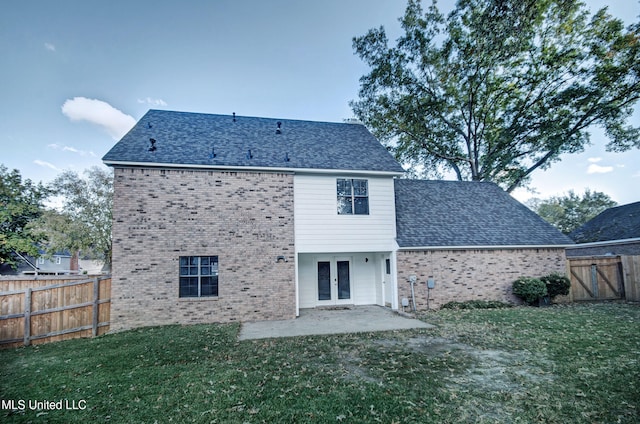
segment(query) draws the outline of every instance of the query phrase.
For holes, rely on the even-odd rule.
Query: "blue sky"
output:
[[[353,116],[347,102],[357,97],[359,79],[368,69],[352,51],[352,37],[364,34],[368,29],[383,25],[393,41],[399,34],[398,20],[405,8],[404,0],[324,0],[320,2],[273,0],[164,1],[160,0],[53,1],[4,0],[0,17],[0,139],[0,163],[32,180],[48,182],[67,169],[79,171],[101,163],[100,157],[150,108],[209,113],[339,122]],[[546,171],[536,171],[530,187],[538,198],[565,194],[570,188],[581,194],[586,187],[607,193],[620,204],[640,201],[640,150],[617,154],[605,152],[603,134],[593,131],[591,146],[582,154],[567,156]],[[640,18],[640,1],[616,0],[608,9],[615,16],[623,18],[627,24]],[[607,4],[605,0],[586,1],[593,11]],[[523,201],[533,193],[520,189],[513,195]],[[441,10],[448,10],[454,1],[439,1]],[[640,124],[640,107],[636,107],[633,124]]]

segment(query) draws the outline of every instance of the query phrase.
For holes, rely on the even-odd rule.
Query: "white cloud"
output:
[[[596,163],[601,161],[603,159],[600,157],[592,157],[587,159],[588,161],[588,162],[592,163]]]
[[[48,147],[55,150],[60,150],[64,152],[70,152],[75,153],[81,156],[88,156],[97,157],[97,155],[92,151],[81,150],[71,146],[64,146],[54,143],[53,144],[49,144]]]
[[[62,107],[62,113],[72,121],[86,121],[99,126],[106,130],[114,140],[118,140],[128,132],[136,123],[135,119],[110,105],[104,101],[82,97],[73,97],[75,98],[66,100]]]
[[[56,171],[60,171],[60,169],[54,165],[49,162],[44,161],[37,159],[32,162],[40,166],[49,168]]]
[[[611,172],[615,169],[611,166],[602,166],[594,164],[592,164],[588,166],[587,173],[590,174],[602,174]]]
[[[148,97],[144,99],[137,99],[138,103],[143,104],[147,104],[153,106],[167,106],[167,104],[164,100],[160,99],[153,99],[149,97]]]
[[[44,42],[44,47],[48,50],[54,52],[56,51],[56,46],[50,43],[46,42],[45,44]]]

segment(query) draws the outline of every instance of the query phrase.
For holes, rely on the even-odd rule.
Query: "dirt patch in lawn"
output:
[[[504,408],[503,401],[508,398],[526,397],[527,390],[553,382],[553,375],[548,371],[551,367],[548,360],[525,350],[512,350],[484,349],[452,339],[420,335],[401,338],[382,339],[375,342],[383,349],[391,351],[402,352],[440,371],[438,379],[445,384],[443,388],[452,399],[466,399],[464,407],[470,415],[466,417],[460,417],[463,422],[467,417],[471,420],[480,416],[487,422],[502,422],[512,420],[514,411]],[[450,369],[447,364],[452,364]]]
[[[421,352],[436,355],[452,355],[465,356],[469,358],[467,370],[461,374],[457,373],[450,377],[451,385],[484,391],[507,391],[512,392],[532,384],[538,385],[552,380],[552,376],[543,370],[540,365],[547,362],[542,358],[538,358],[528,351],[511,351],[482,349],[450,339],[424,336],[408,338],[405,345],[414,352]]]
[[[483,349],[451,339],[439,337],[430,337],[425,335],[401,339],[383,339],[376,341],[382,347],[395,350],[405,348],[407,352],[415,354],[422,354],[435,358],[444,358],[449,357],[464,358],[465,367],[454,372],[445,373],[449,387],[453,390],[476,391],[502,393],[507,392],[514,394],[526,391],[527,387],[541,385],[553,381],[553,375],[545,370],[549,364],[546,359],[538,357],[527,351],[518,350],[510,351],[491,349]]]

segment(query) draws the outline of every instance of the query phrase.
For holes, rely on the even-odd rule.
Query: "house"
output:
[[[417,276],[412,301],[421,306],[427,277],[436,281],[432,294],[439,301],[489,297],[512,298],[504,283],[523,274],[564,270],[564,244],[571,242],[493,184],[443,183],[399,180],[404,171],[387,150],[362,125],[150,110],[102,159],[114,169],[113,250],[111,328],[115,330],[159,324],[291,319],[297,316],[301,308],[374,304],[398,309],[410,292],[409,277]],[[435,220],[432,207],[439,207],[441,217]],[[476,210],[491,206],[486,212]]]
[[[78,257],[67,251],[62,251],[56,252],[49,256],[44,250],[40,250],[40,255],[36,257],[25,255],[17,255],[17,268],[15,269],[6,264],[0,265],[0,275],[56,275],[78,273]]]
[[[640,255],[640,201],[607,209],[569,234],[569,235],[577,244],[567,250],[567,257],[592,256]]]

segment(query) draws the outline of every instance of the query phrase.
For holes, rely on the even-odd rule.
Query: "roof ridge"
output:
[[[261,119],[275,121],[282,121],[307,123],[324,124],[354,125],[353,123],[330,121],[324,121],[293,118],[277,118],[261,116],[247,115],[240,115],[234,112],[230,114],[199,112],[179,111],[175,110],[157,109],[148,109],[145,115],[150,112],[171,113],[181,114],[200,115],[218,117],[222,117],[254,119]],[[363,126],[365,124],[359,124]]]

